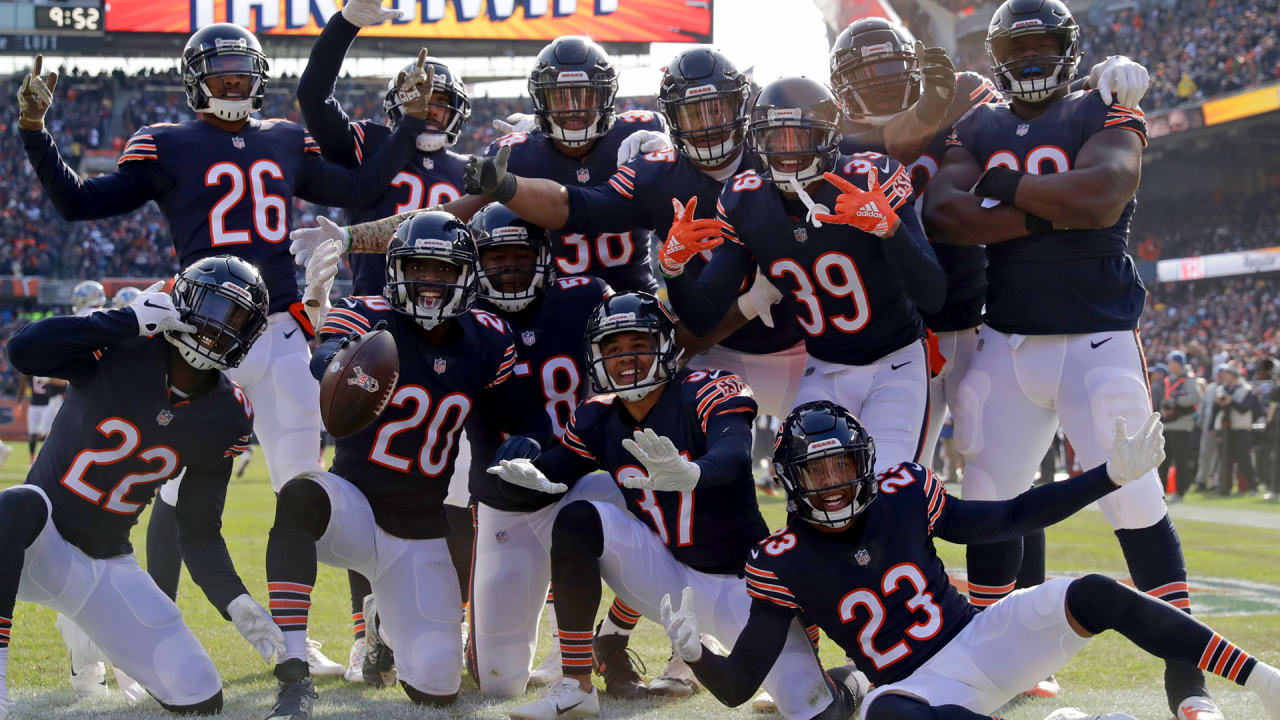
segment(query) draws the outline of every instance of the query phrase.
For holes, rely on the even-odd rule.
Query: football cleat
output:
[[[277,665],[273,673],[278,681],[277,700],[266,720],[310,720],[313,701],[318,697],[304,660],[294,658],[285,661]]]
[[[62,635],[70,657],[70,684],[77,695],[83,698],[104,696],[109,692],[105,664],[101,660],[103,654],[84,631],[71,619],[60,613],[56,616],[55,625]]]
[[[528,682],[529,687],[538,687],[550,685],[557,682],[563,677],[562,668],[562,657],[558,645],[548,653],[534,670],[530,674]]]
[[[690,696],[697,692],[699,688],[696,678],[691,669],[679,654],[673,651],[666,666],[660,675],[648,684],[648,694],[668,698],[682,698]]]
[[[118,667],[113,665],[112,667],[118,687],[128,702],[132,704],[138,702],[148,695],[144,688]]]
[[[778,711],[776,702],[768,692],[763,690],[751,701],[751,705],[754,710],[761,713],[775,713]]]
[[[1192,696],[1181,701],[1178,705],[1176,720],[1224,720],[1224,716],[1211,698],[1204,696]]]
[[[853,708],[858,708],[870,690],[870,680],[851,663],[833,668],[826,673],[833,682],[844,686],[849,692],[853,699]]]
[[[593,643],[593,650],[595,671],[605,679],[606,694],[612,697],[622,699],[639,699],[647,697],[648,691],[633,664],[633,657],[627,646],[628,638],[618,634],[599,635],[600,625],[598,623]]]
[[[371,594],[364,598],[363,615],[366,621],[365,654],[362,665],[362,676],[364,683],[373,687],[381,688],[394,685],[396,681],[396,674],[392,649],[380,632],[380,622],[377,614],[375,596]]]
[[[1045,720],[1137,720],[1135,717],[1128,714],[1119,712],[1103,714],[1087,714],[1075,708],[1063,708],[1055,711],[1045,718]]]
[[[1049,677],[1036,683],[1033,687],[1023,692],[1023,696],[1033,698],[1053,698],[1058,697],[1061,691],[1060,685],[1054,676],[1050,675]]]
[[[363,683],[363,675],[362,673],[366,647],[366,641],[363,637],[355,640],[351,648],[349,655],[348,665],[343,674],[344,680],[351,683]]]
[[[315,640],[307,639],[307,661],[311,675],[320,677],[329,676],[340,676],[344,674],[345,668],[327,657],[321,651],[321,644]]]
[[[599,715],[599,694],[593,686],[589,693],[582,690],[574,678],[563,678],[558,682],[549,686],[537,700],[514,708],[508,714],[514,720],[552,720],[563,717],[587,717]]]

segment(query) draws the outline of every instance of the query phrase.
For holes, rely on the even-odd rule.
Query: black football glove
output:
[[[496,465],[504,460],[527,459],[531,460],[537,458],[541,450],[540,444],[535,440],[526,436],[513,435],[504,440],[496,451],[492,465]]]
[[[471,156],[464,171],[464,189],[466,193],[490,197],[500,203],[507,203],[516,193],[516,177],[506,172],[507,164],[511,149],[509,145],[501,148],[494,157]]]
[[[923,43],[916,42],[916,54],[920,59],[923,77],[923,93],[917,105],[917,117],[924,123],[931,126],[940,126],[945,119],[956,92],[956,82],[954,66],[945,49],[939,47],[925,48]]]

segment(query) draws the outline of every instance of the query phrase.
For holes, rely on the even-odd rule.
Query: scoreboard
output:
[[[101,36],[105,29],[103,0],[0,0],[0,34],[8,35],[83,36]]]

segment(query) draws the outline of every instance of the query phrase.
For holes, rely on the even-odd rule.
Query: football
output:
[[[396,386],[399,374],[398,352],[393,336],[387,330],[374,330],[351,341],[334,356],[327,367],[321,380],[320,394],[321,414],[326,429],[333,437],[342,437],[359,431],[374,421],[386,406]]]

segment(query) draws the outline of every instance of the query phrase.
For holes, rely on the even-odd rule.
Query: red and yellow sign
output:
[[[603,42],[711,42],[712,0],[392,0],[388,6],[404,11],[409,19],[366,28],[360,35],[378,37],[515,40],[549,40],[562,35],[586,35]],[[186,34],[214,22],[234,22],[266,35],[316,35],[340,5],[334,0],[178,0],[160,3],[149,0],[106,0],[106,31]]]

